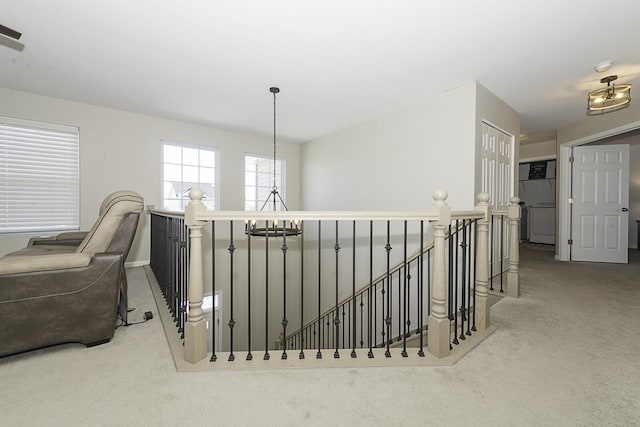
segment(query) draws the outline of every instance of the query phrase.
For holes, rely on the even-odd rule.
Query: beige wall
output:
[[[636,122],[640,121],[640,104],[632,102],[629,107],[615,112],[593,116],[588,116],[581,120],[558,129],[557,137],[558,147],[564,144],[583,138],[609,131]]]
[[[146,205],[161,206],[161,162],[160,145],[162,140],[219,149],[220,209],[243,209],[244,183],[244,152],[272,155],[272,140],[184,122],[170,120],[0,88],[0,115],[30,120],[76,126],[80,128],[80,173],[81,229],[88,229],[96,219],[100,203],[107,194],[118,189],[132,189],[143,195]],[[286,158],[287,176],[287,204],[290,209],[296,209],[300,207],[299,145],[278,141],[278,155]],[[129,257],[129,261],[144,261],[149,259],[149,233],[148,218],[143,216],[141,226]],[[0,235],[0,256],[25,246],[30,234]],[[265,110],[265,117],[270,117],[270,110]]]
[[[446,189],[449,194],[449,204],[457,209],[470,208],[473,204],[473,187],[468,184],[473,183],[475,111],[475,84],[468,84],[434,96],[428,102],[387,115],[306,143],[302,148],[303,208],[309,210],[398,210],[427,209],[433,203],[432,194],[437,189]]]
[[[521,144],[519,148],[520,150],[519,161],[522,162],[537,160],[556,158],[556,147],[557,143],[555,139],[554,140],[544,141],[533,143]]]

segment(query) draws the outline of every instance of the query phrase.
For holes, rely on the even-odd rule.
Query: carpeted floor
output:
[[[0,425],[12,426],[136,426],[140,425],[301,426],[347,425],[380,426],[430,425],[481,426],[637,426],[640,412],[640,257],[632,250],[629,265],[554,262],[553,252],[524,248],[521,253],[521,299],[505,298],[492,308],[492,321],[499,329],[453,367],[306,369],[177,373],[161,326],[156,318],[147,323],[118,329],[111,343],[91,348],[71,344],[0,359]],[[131,320],[139,320],[154,303],[142,268],[129,269],[130,301],[136,307]]]

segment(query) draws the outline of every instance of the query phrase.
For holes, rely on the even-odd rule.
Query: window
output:
[[[0,233],[66,231],[79,229],[79,132],[77,127],[73,127],[0,117]]]
[[[251,211],[264,210],[270,211],[274,210],[273,197],[269,198],[274,185],[274,159],[265,156],[249,155],[245,155],[245,210]],[[284,161],[281,159],[275,159],[275,183],[279,194],[284,200],[283,171]],[[284,210],[282,203],[277,198],[275,210]],[[268,199],[270,201],[265,204]]]
[[[189,191],[193,188],[200,188],[203,192],[203,203],[210,209],[215,209],[216,205],[216,151],[211,149],[205,149],[174,144],[162,143],[163,161],[163,209],[174,211],[183,211],[185,206],[189,203]]]

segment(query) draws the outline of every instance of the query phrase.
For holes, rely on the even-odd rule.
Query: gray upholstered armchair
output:
[[[127,309],[124,262],[131,246],[143,206],[143,198],[133,191],[119,191],[108,196],[102,206],[100,216],[90,231],[83,234],[84,238],[73,243],[63,235],[45,239],[32,239],[27,247],[0,259],[0,356],[67,342],[79,342],[89,346],[109,341],[113,336],[118,312],[125,320]]]

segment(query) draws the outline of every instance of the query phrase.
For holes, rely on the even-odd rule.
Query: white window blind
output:
[[[66,231],[79,229],[79,132],[77,127],[72,127],[0,117],[0,233]]]

